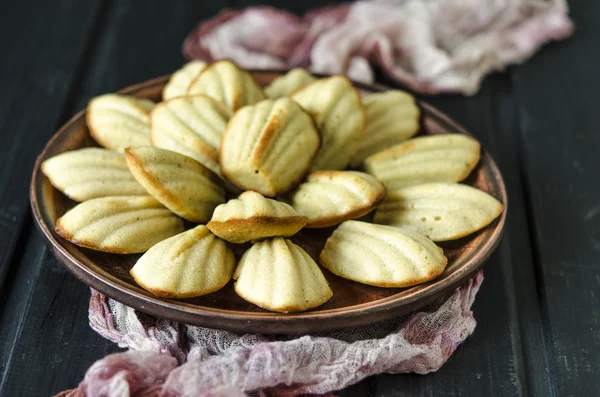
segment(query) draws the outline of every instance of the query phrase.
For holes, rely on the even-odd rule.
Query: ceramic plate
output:
[[[77,114],[54,135],[38,158],[33,171],[30,194],[34,217],[43,234],[49,248],[62,264],[84,283],[108,296],[146,313],[189,324],[241,332],[253,332],[275,334],[316,332],[369,324],[418,309],[449,293],[474,274],[484,263],[497,246],[501,238],[507,211],[507,197],[502,176],[490,155],[483,149],[480,164],[465,182],[487,192],[501,201],[505,207],[503,214],[489,226],[477,233],[457,241],[440,244],[449,260],[446,271],[436,280],[410,288],[381,288],[364,285],[340,278],[323,269],[334,294],[327,303],[313,310],[292,314],[271,313],[247,302],[235,294],[232,282],[219,291],[199,298],[180,300],[159,298],[137,286],[128,272],[140,255],[117,255],[98,252],[78,247],[59,237],[54,231],[55,220],[76,204],[51,186],[40,170],[40,164],[46,159],[64,151],[97,145],[91,137],[85,123],[85,110]],[[419,102],[423,114],[421,134],[468,133],[465,129],[428,104]],[[332,229],[303,231],[292,239],[316,259]],[[119,92],[148,98],[159,101],[168,75],[127,88]],[[266,85],[282,72],[258,71],[253,73],[259,84]],[[365,94],[382,91],[385,87],[354,83]]]

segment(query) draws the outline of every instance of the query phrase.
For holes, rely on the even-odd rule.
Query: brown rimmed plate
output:
[[[502,176],[490,155],[483,149],[480,163],[465,183],[478,187],[500,200],[506,206],[501,216],[482,231],[457,241],[440,244],[449,260],[449,264],[443,274],[436,280],[410,288],[381,288],[364,285],[340,278],[323,269],[334,293],[330,301],[314,310],[292,314],[272,313],[246,302],[235,294],[232,282],[219,291],[202,297],[180,300],[159,298],[139,287],[128,273],[140,255],[122,255],[108,254],[78,247],[59,237],[54,231],[55,220],[76,204],[51,186],[46,177],[41,173],[40,166],[45,159],[65,151],[97,145],[90,136],[85,121],[85,111],[80,111],[53,136],[37,159],[32,176],[30,195],[33,214],[50,250],[67,269],[86,284],[112,298],[146,313],[184,323],[239,332],[249,332],[275,334],[316,332],[364,325],[416,310],[451,292],[475,273],[484,263],[500,242],[506,218],[507,196]],[[419,102],[423,116],[421,134],[468,133],[464,128],[428,104]],[[303,231],[292,239],[306,249],[316,259],[332,229]],[[169,78],[165,76],[126,88],[121,93],[160,100],[162,90]],[[260,84],[266,85],[282,72],[257,71],[252,73]],[[354,83],[365,94],[386,90],[386,87]]]

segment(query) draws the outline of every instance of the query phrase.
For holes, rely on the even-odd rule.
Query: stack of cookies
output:
[[[143,254],[129,272],[141,287],[163,298],[190,298],[215,292],[234,278],[234,289],[240,297],[269,311],[288,312],[308,310],[324,303],[334,295],[319,265],[343,278],[380,287],[410,287],[440,276],[448,262],[437,242],[461,238],[488,226],[503,210],[502,204],[486,193],[461,183],[479,163],[481,145],[471,137],[455,134],[413,137],[419,132],[420,111],[413,96],[395,89],[362,97],[350,81],[341,75],[318,79],[303,69],[294,69],[262,88],[247,71],[224,59],[211,64],[195,61],[174,73],[164,89],[162,102],[111,93],[92,99],[87,108],[87,123],[92,137],[102,146],[65,152],[43,162],[42,170],[52,185],[78,204],[56,221],[56,231],[61,237],[79,246],[115,254]],[[317,261],[289,239],[300,231],[317,228],[333,228]],[[245,252],[237,259],[231,246],[245,243]],[[363,217],[373,211],[372,223]]]

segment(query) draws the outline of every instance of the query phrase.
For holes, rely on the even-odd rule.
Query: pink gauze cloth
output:
[[[507,65],[525,61],[544,43],[569,37],[574,27],[568,16],[566,0],[376,0],[344,4],[315,10],[299,18],[287,12],[266,7],[251,7],[241,11],[225,10],[213,19],[199,24],[184,42],[183,51],[186,58],[209,60],[228,58],[247,68],[266,69],[286,69],[298,66],[310,68],[314,72],[328,74],[345,74],[354,80],[369,83],[374,80],[373,66],[377,67],[389,78],[417,92],[430,94],[456,92],[470,95],[476,93],[484,76],[491,71],[503,69]]]
[[[476,294],[483,280],[484,275],[480,272],[446,298],[411,314],[356,328],[312,335],[273,336],[250,334],[237,334],[225,331],[186,325],[146,315],[111,299],[93,290],[89,310],[90,326],[101,335],[130,351],[110,355],[98,361],[89,368],[78,388],[61,393],[61,396],[77,397],[84,396],[214,396],[233,397],[250,395],[263,396],[294,396],[308,394],[323,394],[342,389],[369,376],[384,373],[412,373],[425,374],[439,369],[459,346],[474,330],[476,324],[471,309]]]

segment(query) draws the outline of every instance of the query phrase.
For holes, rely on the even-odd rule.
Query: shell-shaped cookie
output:
[[[295,68],[285,74],[274,79],[269,85],[265,87],[264,91],[267,96],[268,97],[273,99],[290,96],[299,89],[304,87],[316,80],[316,78],[306,70],[301,68]]]
[[[345,168],[355,154],[364,135],[366,117],[359,93],[347,78],[339,76],[334,76],[328,78],[320,79],[297,91],[292,98],[302,106],[313,117],[322,136],[322,142],[321,147],[312,164],[311,170],[339,170]]]
[[[125,152],[126,161],[131,171],[140,184],[154,197],[173,212],[183,218],[193,222],[204,223],[209,221],[215,208],[225,201],[224,191],[220,185],[220,180],[216,175],[196,161],[179,153],[153,147],[142,147],[140,148],[128,148]]]
[[[372,94],[363,99],[366,115],[366,122],[365,137],[360,143],[358,151],[352,159],[351,164],[354,168],[360,166],[364,159],[373,154],[381,151],[408,139],[417,133],[419,128],[420,111],[413,96],[402,91],[396,90],[390,90],[385,92]]]
[[[414,138],[367,158],[364,164],[365,170],[382,182],[390,189],[396,189],[408,186],[432,182],[458,182],[464,180],[471,172],[480,160],[480,144],[474,139],[462,134],[443,134]]]
[[[236,281],[234,285],[236,293],[244,299],[265,309],[278,312],[294,312],[306,310],[319,306],[331,298],[332,292],[324,276],[316,263],[302,248],[283,238],[277,237],[272,239],[264,240],[258,242],[245,252],[240,260],[233,277]]]
[[[55,230],[60,236],[73,243],[80,246],[100,251],[121,254],[129,254],[145,252],[156,243],[184,231],[183,222],[155,199],[149,196],[123,196],[119,197],[104,197],[89,200],[77,205],[57,220]]]
[[[196,60],[187,63],[180,69],[173,73],[169,81],[165,86],[163,90],[163,100],[167,100],[176,97],[186,95],[187,92],[191,83],[202,70],[206,68],[207,64],[206,62]]]
[[[149,114],[155,104],[150,100],[126,95],[114,94],[106,94],[93,98],[88,105],[86,115],[87,125],[93,138],[102,146],[110,150],[121,151],[125,148],[150,145],[149,135],[150,131]]]
[[[240,108],[264,100],[265,96],[261,88],[251,75],[246,71],[241,69],[231,61],[227,60],[221,60],[211,64],[198,75],[190,85],[188,92],[189,95],[204,94],[213,98],[221,102],[234,112]]]
[[[80,202],[99,197],[118,196],[147,195],[146,191],[136,180],[129,170],[123,154],[99,148],[90,147],[61,153],[46,160],[41,164],[41,169],[54,187],[73,200]]]
[[[270,197],[286,192],[299,182],[308,171],[312,160],[318,150],[320,139],[311,117],[295,102],[288,98],[281,98],[276,100],[265,100],[253,105],[244,107],[234,114],[223,137],[220,154],[221,171],[232,183],[245,190],[253,190]]]
[[[307,228],[320,228],[334,226],[346,220],[359,218],[372,211],[386,197],[386,187],[369,174],[355,171],[315,171],[308,175],[306,182],[299,185],[297,189],[290,194],[289,201],[295,210],[308,217]]]
[[[416,231],[428,237],[434,241],[444,241],[457,239],[478,231],[488,225],[502,213],[503,205],[497,199],[482,191],[464,184],[441,183],[430,183],[421,185],[411,186],[400,189],[389,191],[385,200],[377,209],[374,216],[375,223],[406,227]]]
[[[158,243],[152,247],[139,259],[130,272],[132,276],[140,286],[158,296],[170,298],[189,298],[204,295],[219,290],[230,280],[236,264],[236,260],[233,252],[225,242],[215,237],[204,225],[200,225],[195,228],[176,235]]]
[[[426,237],[409,229],[380,225],[357,221],[346,221],[338,227],[328,239],[320,255],[320,264],[335,274],[360,283],[382,287],[408,287],[423,283],[435,278],[442,273],[447,263],[447,259],[444,255],[442,249]]]
[[[221,173],[218,162],[220,143],[232,113],[224,105],[212,98],[202,95],[177,97],[157,104],[150,115],[151,125],[151,141],[154,146],[178,152],[195,159],[217,174]]]
[[[288,237],[295,234],[303,228],[307,221],[307,217],[299,214],[288,204],[267,198],[256,192],[246,191],[237,198],[219,206],[214,210],[212,220],[206,225],[214,234],[223,239],[235,243],[242,243],[272,237],[281,236]]]

